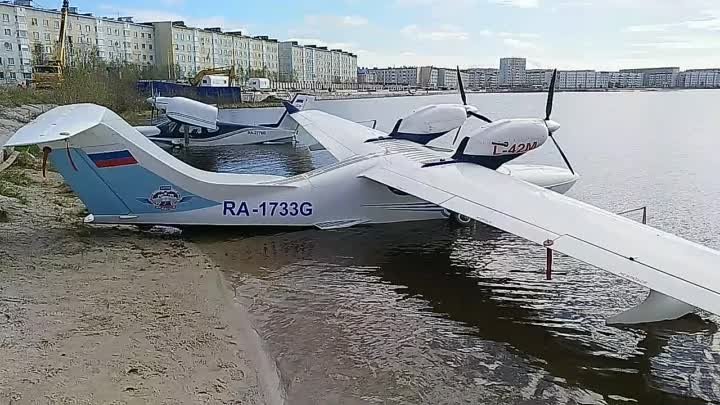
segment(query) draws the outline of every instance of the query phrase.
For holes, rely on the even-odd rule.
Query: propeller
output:
[[[463,105],[467,106],[467,99],[460,71],[459,66],[456,66],[457,77],[458,85]],[[488,123],[492,122],[490,119],[480,114],[473,111],[467,111],[467,116],[472,116]],[[456,137],[457,139],[457,134]]]
[[[464,106],[468,107],[467,99],[461,74],[459,67],[460,66],[456,66],[457,78],[458,86],[460,93],[461,98]],[[491,123],[493,121],[488,118],[474,111],[472,111],[466,108],[466,112],[468,117],[474,117],[479,119],[487,123]],[[453,146],[457,140],[461,130],[463,126],[459,126],[457,130],[456,134],[453,140]]]
[[[553,105],[556,78],[557,74],[557,69],[555,69],[552,75],[548,91],[548,95],[546,105],[546,115],[544,121],[547,128],[549,137],[551,138],[569,170],[570,170],[573,175],[575,173],[569,161],[553,135],[560,127],[558,123],[550,119],[552,111]]]

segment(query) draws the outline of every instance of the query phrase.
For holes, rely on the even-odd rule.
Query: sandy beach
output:
[[[11,168],[0,174],[0,182],[17,194],[15,198],[0,195],[0,242],[0,393],[0,404],[43,403],[59,404],[210,403],[274,404],[283,402],[283,393],[274,361],[267,356],[243,306],[236,299],[213,262],[192,244],[165,233],[142,232],[132,227],[106,227],[83,225],[82,220],[86,213],[82,204],[63,183],[59,175],[50,171],[45,179],[38,168]]]

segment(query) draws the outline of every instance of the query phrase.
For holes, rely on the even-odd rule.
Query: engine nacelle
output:
[[[548,137],[549,130],[543,119],[505,119],[493,122],[464,137],[453,156],[455,160],[475,163],[492,169],[496,169],[503,164],[519,156],[544,144]]]
[[[462,126],[467,119],[468,107],[458,104],[441,104],[425,106],[414,111],[409,115],[401,119],[391,135],[393,137],[409,140],[421,144],[425,144],[436,138]]]

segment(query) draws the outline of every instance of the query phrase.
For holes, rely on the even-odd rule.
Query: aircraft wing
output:
[[[697,307],[720,314],[720,253],[695,243],[539,187],[471,163],[455,163],[425,167],[407,157],[398,154],[383,157],[383,162],[366,172],[361,176],[436,204],[456,213],[461,213],[477,220],[545,246]]]
[[[365,143],[365,141],[388,135],[358,123],[352,122],[317,110],[301,111],[286,105],[291,117],[311,136],[327,150],[338,160],[343,160],[356,155],[361,155],[378,152],[383,149],[371,143]]]

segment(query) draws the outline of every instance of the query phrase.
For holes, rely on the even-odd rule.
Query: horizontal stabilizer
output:
[[[48,143],[67,139],[91,128],[100,123],[108,110],[104,107],[93,104],[76,104],[57,107],[41,115],[17,131],[8,141],[5,146],[9,147]]]

